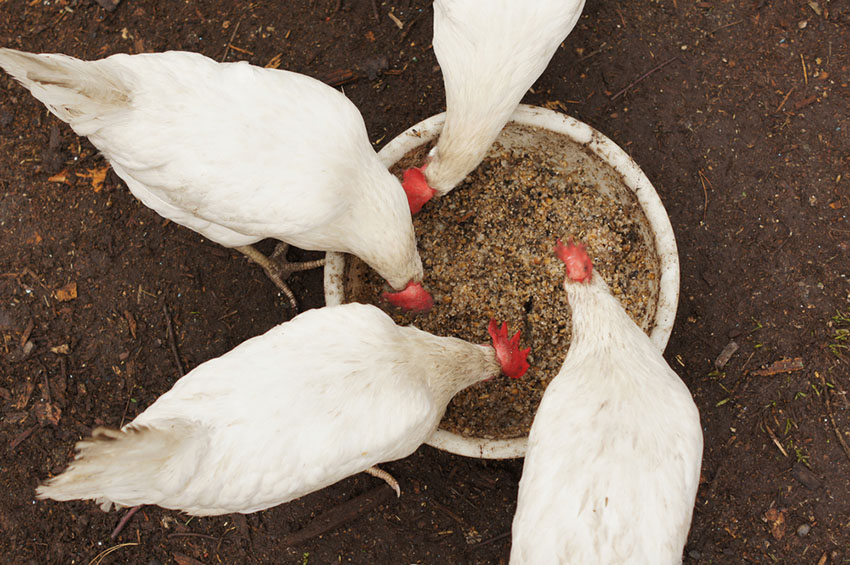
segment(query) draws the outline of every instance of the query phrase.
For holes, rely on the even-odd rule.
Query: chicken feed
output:
[[[433,294],[435,306],[428,314],[398,312],[379,298],[386,285],[378,275],[353,256],[347,263],[345,294],[349,300],[376,304],[387,310],[398,324],[412,324],[433,334],[453,336],[479,343],[488,343],[488,320],[508,321],[510,334],[522,330],[521,347],[531,347],[529,371],[519,381],[501,377],[472,386],[453,398],[440,427],[467,437],[505,439],[526,436],[546,386],[556,376],[566,355],[571,337],[570,309],[563,288],[564,268],[553,252],[554,241],[571,237],[587,245],[596,273],[604,277],[631,317],[647,332],[651,331],[657,301],[660,270],[649,225],[632,192],[622,187],[601,187],[584,180],[585,159],[568,159],[561,153],[536,149],[505,147],[497,141],[479,167],[448,196],[431,200],[413,220],[425,272],[424,286]],[[429,144],[410,152],[391,169],[399,178],[407,167],[423,163]],[[535,129],[510,123],[506,132]]]

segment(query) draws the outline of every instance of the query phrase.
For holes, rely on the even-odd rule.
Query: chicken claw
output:
[[[240,246],[235,248],[261,266],[267,275],[282,292],[286,295],[293,310],[298,311],[297,302],[293,292],[284,281],[294,272],[316,268],[324,265],[325,258],[306,262],[291,263],[285,258],[289,247],[287,243],[279,242],[271,256],[267,257],[258,251],[252,246]]]
[[[398,498],[402,494],[397,480],[392,475],[376,466],[372,466],[364,471],[364,472],[377,478],[384,480],[396,493]]]

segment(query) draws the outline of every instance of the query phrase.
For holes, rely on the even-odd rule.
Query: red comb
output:
[[[519,343],[521,332],[519,331],[511,338],[507,338],[507,323],[502,323],[501,328],[496,320],[491,320],[489,324],[488,331],[492,339],[497,358],[504,374],[512,378],[519,378],[526,372],[529,367],[527,360],[527,356],[530,351],[530,347],[523,350],[519,350]]]
[[[405,171],[403,177],[402,186],[407,196],[411,213],[413,215],[419,212],[424,204],[434,196],[435,190],[429,186],[425,177],[424,172],[427,164],[419,168],[410,168]]]
[[[431,309],[433,305],[433,298],[423,287],[420,283],[411,281],[407,285],[404,290],[397,292],[384,292],[382,297],[391,304],[409,311],[416,312],[425,312]]]
[[[557,240],[554,250],[556,254],[566,265],[567,276],[572,280],[578,282],[586,282],[591,278],[592,272],[592,262],[587,253],[584,245],[578,244],[574,244],[571,236],[566,246],[560,240]]]

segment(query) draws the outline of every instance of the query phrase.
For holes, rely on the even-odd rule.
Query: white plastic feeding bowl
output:
[[[519,105],[510,122],[539,129],[504,130],[497,140],[504,148],[533,145],[540,151],[564,153],[567,161],[574,159],[582,161],[585,180],[592,181],[602,192],[610,193],[614,185],[631,191],[642,209],[653,237],[660,274],[654,318],[651,325],[650,338],[661,350],[665,348],[671,333],[677,308],[679,287],[679,266],[676,242],[668,216],[662,202],[649,181],[634,161],[612,141],[591,127],[570,117],[544,108]],[[457,454],[476,458],[501,459],[524,457],[528,437],[506,439],[487,439],[466,437],[439,428],[427,443],[434,447]],[[441,132],[445,117],[443,113],[431,117],[410,128],[395,138],[380,151],[379,156],[389,169],[410,151],[437,138]],[[337,305],[344,302],[345,254],[327,253],[324,277],[326,305]]]

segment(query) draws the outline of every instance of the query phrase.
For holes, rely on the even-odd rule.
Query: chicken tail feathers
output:
[[[119,507],[143,504],[157,504],[182,492],[195,474],[203,455],[209,450],[208,430],[198,423],[182,420],[157,421],[157,427],[128,427],[121,430],[98,428],[94,430],[91,438],[78,443],[76,458],[63,473],[51,479],[36,489],[37,498],[64,501],[82,499],[95,500],[105,512],[114,504]]]
[[[117,74],[101,61],[90,62],[59,54],[33,54],[3,47],[0,51],[0,66],[24,86],[55,115],[72,126],[127,107],[130,101],[130,91]],[[78,131],[82,136],[88,133]]]

